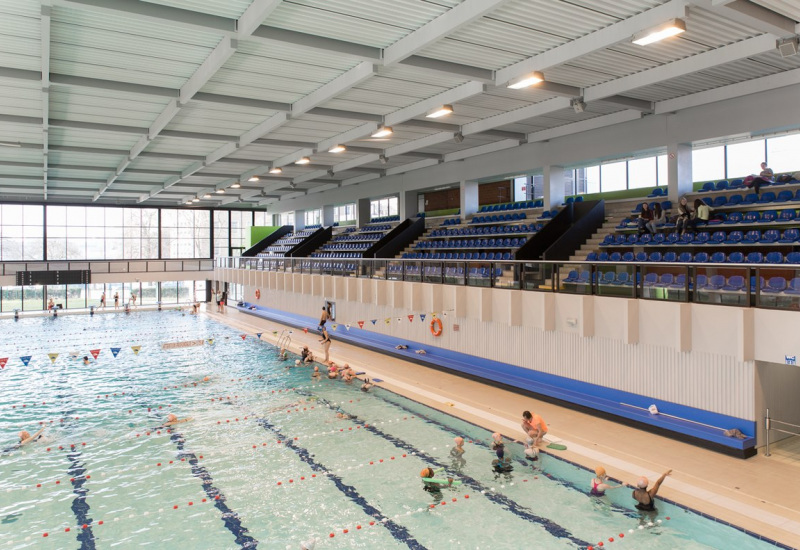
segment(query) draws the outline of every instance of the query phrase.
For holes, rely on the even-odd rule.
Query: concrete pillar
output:
[[[476,181],[461,180],[460,183],[460,215],[463,220],[468,215],[476,213],[479,208],[479,183]]]
[[[363,225],[368,224],[371,218],[370,207],[370,202],[371,202],[369,198],[362,198],[358,199],[357,206],[357,217],[356,222],[359,227]]]
[[[548,165],[543,168],[543,193],[544,209],[551,209],[560,207],[565,198],[565,189],[564,170],[563,166],[552,166]]]
[[[399,193],[398,206],[398,212],[401,221],[402,221],[408,218],[416,218],[418,211],[418,191],[414,190],[412,191],[402,191]]]
[[[305,228],[305,210],[296,210],[294,213],[294,228],[296,232]]]
[[[334,223],[334,205],[324,205],[322,208],[322,222],[321,222],[324,227],[332,226]]]
[[[667,151],[668,175],[668,198],[676,206],[680,197],[693,191],[692,170],[692,149],[691,144],[685,143],[668,144]]]

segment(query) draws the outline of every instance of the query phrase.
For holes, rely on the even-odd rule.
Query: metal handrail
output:
[[[781,429],[782,428],[773,427],[772,424],[775,423],[795,428],[800,429],[800,425],[789,423],[784,421],[776,420],[770,417],[770,413],[769,408],[767,408],[765,418],[765,434],[766,444],[765,457],[771,457],[770,448],[770,430],[786,434],[787,434],[791,437],[800,436],[800,432],[793,432]]]
[[[201,271],[212,271],[215,267],[215,260],[208,258],[198,258],[196,259],[159,259],[137,260],[75,260],[53,261],[17,261],[0,262],[0,275],[12,276],[21,271],[42,271],[89,270],[99,273],[151,273]],[[144,270],[140,267],[144,263]],[[176,264],[180,269],[175,269]]]

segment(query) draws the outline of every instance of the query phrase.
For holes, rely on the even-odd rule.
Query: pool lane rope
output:
[[[590,545],[586,547],[586,550],[596,550],[599,548],[603,548],[609,544],[616,542],[614,541],[621,542],[627,537],[625,533],[620,532],[616,535],[607,537],[606,541],[602,540],[594,545]],[[656,522],[650,521],[645,525],[641,524],[638,525],[637,529],[628,529],[628,537],[646,529],[656,527],[664,522],[660,519],[656,519]],[[666,516],[665,519],[667,521],[671,520],[671,516]]]

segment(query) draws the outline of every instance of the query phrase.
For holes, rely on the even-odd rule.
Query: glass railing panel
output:
[[[404,262],[400,260],[388,260],[386,264],[386,278],[389,280],[403,280]]]
[[[753,285],[757,300],[756,304],[760,307],[783,309],[796,311],[800,310],[800,266],[788,266],[782,267],[758,268],[758,276],[753,276]]]
[[[640,264],[639,282],[640,297],[648,299],[678,301],[688,301],[689,295],[687,282],[691,283],[690,275],[688,266],[677,264],[654,263],[652,264]]]
[[[525,262],[520,264],[520,277],[522,290],[531,290],[552,292],[556,286],[553,278],[555,274],[554,264],[545,264],[538,262]]]
[[[405,261],[403,264],[404,270],[404,274],[403,279],[407,281],[411,281],[418,282],[422,280],[422,266],[423,262],[419,261]]]
[[[467,284],[471,286],[491,286],[491,278],[492,274],[491,269],[491,263],[484,261],[471,261],[466,263]]]
[[[444,270],[444,280],[445,284],[465,285],[466,281],[466,266],[464,262],[458,261],[451,262],[443,262]]]
[[[433,261],[423,263],[422,267],[423,273],[422,271],[423,282],[432,283],[441,283],[443,279],[443,262]]]
[[[749,306],[754,299],[755,281],[751,276],[748,265],[728,266],[713,265],[696,265],[693,270],[694,274],[692,284],[693,298],[695,302],[739,306]]]
[[[518,289],[521,287],[520,274],[520,264],[515,262],[494,262],[492,267],[493,273],[493,286],[497,288]]]

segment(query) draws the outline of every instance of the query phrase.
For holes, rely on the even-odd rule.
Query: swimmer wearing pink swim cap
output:
[[[649,482],[647,478],[642,475],[637,482],[637,488],[633,491],[632,496],[637,502],[636,506],[637,510],[651,512],[656,510],[654,499],[664,479],[670,474],[672,470],[669,470],[662,474],[659,478],[649,490],[647,489]]]

